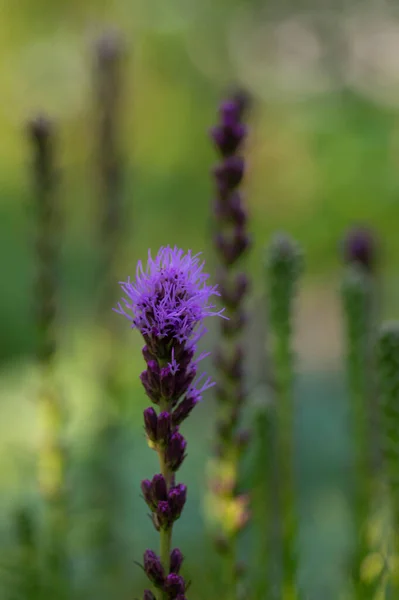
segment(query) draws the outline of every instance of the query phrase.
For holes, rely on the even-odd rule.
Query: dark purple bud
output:
[[[169,598],[174,599],[180,594],[184,594],[185,590],[185,583],[184,579],[179,575],[174,573],[170,573],[166,578],[164,585],[164,591],[168,593]]]
[[[174,520],[173,518],[171,509],[169,505],[168,501],[162,501],[158,503],[156,511],[156,523],[158,527],[165,530],[169,529],[172,524]]]
[[[241,119],[240,108],[237,102],[233,99],[230,99],[223,102],[220,107],[220,117],[223,125],[227,126],[231,126],[239,123]]]
[[[164,476],[161,474],[156,474],[153,478],[151,484],[151,490],[153,501],[156,505],[161,501],[167,501],[167,485]]]
[[[234,230],[233,235],[228,237],[219,233],[215,235],[215,245],[220,253],[224,263],[229,266],[236,262],[250,245],[250,239],[244,228],[238,228]]]
[[[235,278],[231,282],[226,275],[226,271],[225,267],[219,267],[217,274],[217,278],[219,290],[224,305],[227,305],[235,310],[238,307],[249,288],[249,284],[248,277],[242,272],[237,274]]]
[[[227,157],[232,155],[237,151],[246,135],[246,128],[243,124],[231,122],[233,123],[219,125],[211,129],[211,136],[222,156]]]
[[[171,551],[170,558],[170,565],[169,572],[172,573],[178,574],[180,570],[184,558],[182,552],[177,548],[176,548]]]
[[[154,357],[149,348],[148,345],[146,345],[142,348],[142,352],[144,359],[147,363],[152,360],[154,360]]]
[[[171,429],[171,418],[169,412],[161,412],[158,417],[157,430],[157,440],[161,446],[165,446],[167,444],[170,437]]]
[[[175,352],[175,356],[180,368],[179,371],[185,371],[190,364],[194,356],[196,350],[194,345],[189,348],[184,347],[179,351]]]
[[[152,407],[150,407],[144,410],[144,416],[145,430],[148,437],[150,441],[155,442],[157,441],[157,424],[158,420],[157,415],[155,411]]]
[[[153,593],[149,590],[144,590],[143,600],[156,600],[156,599]]]
[[[146,550],[144,554],[144,569],[147,576],[153,584],[157,587],[162,588],[164,584],[165,578],[165,573],[161,562],[158,556],[151,550]]]
[[[214,173],[221,193],[225,193],[228,191],[233,189],[239,185],[244,175],[244,161],[242,157],[236,156],[230,156],[214,169]]]
[[[171,371],[170,366],[166,366],[161,369],[160,375],[160,379],[161,393],[164,399],[168,399],[172,398],[175,394],[174,390],[175,388],[175,375]]]
[[[156,506],[156,504],[154,500],[152,489],[152,483],[150,480],[146,479],[141,482],[141,488],[143,495],[145,501],[150,508],[151,510],[155,510]]]
[[[193,392],[189,392],[174,410],[172,416],[173,424],[176,426],[180,425],[189,415],[195,406],[199,401],[199,395]]]
[[[168,501],[173,521],[177,520],[180,517],[186,501],[187,495],[187,487],[183,484],[178,484],[169,491],[168,497]]]
[[[352,229],[345,237],[343,250],[345,262],[349,264],[357,263],[364,267],[367,271],[371,272],[375,266],[376,258],[376,241],[372,232],[366,228],[358,227]]]
[[[181,465],[186,455],[185,454],[187,443],[183,436],[179,432],[175,431],[171,436],[165,450],[165,459],[167,467],[173,472],[177,470]]]
[[[197,369],[195,364],[191,364],[185,371],[181,369],[176,375],[175,384],[175,397],[179,398],[185,394],[195,378],[197,373]]]
[[[152,381],[148,370],[141,372],[140,379],[147,395],[155,404],[158,404],[160,399],[160,393],[158,389],[154,385]]]

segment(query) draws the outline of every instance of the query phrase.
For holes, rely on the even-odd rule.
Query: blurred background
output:
[[[399,244],[397,225],[399,214],[399,9],[394,2],[338,0],[201,0],[88,0],[84,1],[3,0],[0,10],[0,79],[3,99],[0,105],[0,266],[2,277],[0,300],[0,443],[2,597],[12,598],[22,570],[15,570],[15,512],[21,509],[39,513],[35,468],[40,431],[35,404],[38,382],[35,323],[32,316],[35,270],[35,214],[31,175],[32,149],[26,134],[26,121],[39,112],[48,114],[55,124],[55,162],[59,170],[60,236],[57,378],[68,407],[67,445],[70,449],[72,478],[69,533],[76,597],[129,597],[141,594],[145,578],[134,562],[158,542],[139,494],[139,480],[156,472],[156,460],[145,444],[141,413],[148,403],[139,384],[141,339],[115,314],[121,335],[112,352],[118,363],[119,393],[116,409],[108,406],[98,373],[98,353],[108,343],[107,332],[97,319],[101,280],[100,206],[97,179],[97,96],[95,76],[95,40],[106,31],[117,31],[124,49],[118,122],[123,171],[123,235],[110,306],[119,301],[118,281],[134,275],[137,260],[164,243],[203,252],[210,272],[215,268],[211,240],[212,167],[216,157],[207,132],[217,118],[218,103],[233,86],[245,88],[252,97],[251,128],[247,149],[248,169],[245,185],[254,244],[247,261],[254,280],[251,304],[251,328],[265,321],[263,250],[273,230],[285,230],[295,237],[305,249],[307,269],[298,301],[296,346],[298,350],[298,429],[302,517],[302,574],[311,598],[337,598],[340,564],[350,542],[347,498],[349,438],[347,434],[339,283],[341,272],[340,241],[347,228],[357,223],[373,227],[381,243],[380,284],[383,316],[397,317]],[[186,430],[190,452],[180,476],[189,486],[189,499],[184,517],[176,526],[176,539],[187,555],[187,572],[193,577],[192,598],[211,598],[203,573],[210,569],[203,504],[206,465],[212,433],[213,400],[210,392]],[[104,506],[111,516],[113,534],[117,542],[117,571],[106,572],[116,547],[104,554],[98,530]],[[253,396],[260,393],[261,346],[247,345]],[[105,427],[106,445],[101,440],[108,413],[118,414],[116,432]],[[244,544],[245,557],[250,557],[250,531]],[[204,346],[212,346],[216,333],[212,329]],[[251,486],[253,474],[244,468],[246,485]],[[103,486],[115,476],[117,483]]]

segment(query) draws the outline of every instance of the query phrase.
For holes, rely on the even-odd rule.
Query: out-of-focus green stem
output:
[[[54,165],[54,126],[46,117],[38,116],[29,123],[29,132],[33,148],[33,170],[35,201],[37,216],[37,233],[36,244],[37,274],[35,290],[36,310],[36,321],[38,333],[37,353],[40,369],[40,386],[38,392],[38,403],[39,419],[42,434],[38,460],[38,476],[39,486],[48,511],[48,551],[49,569],[57,572],[66,585],[67,579],[67,561],[66,550],[67,516],[65,481],[66,477],[66,452],[63,438],[66,416],[64,403],[56,380],[55,361],[57,346],[56,332],[57,318],[60,223],[56,189],[56,171]]]
[[[369,389],[370,383],[370,352],[372,319],[372,290],[371,281],[365,270],[356,265],[350,265],[345,275],[343,287],[343,305],[346,324],[347,369],[350,397],[350,407],[354,449],[354,499],[353,512],[355,523],[355,546],[352,571],[353,583],[356,597],[360,600],[366,599],[373,594],[372,586],[366,584],[361,577],[362,564],[368,552],[367,529],[373,497],[372,474],[371,464],[372,456],[370,440],[371,436],[371,410]]]
[[[278,507],[279,511],[282,557],[282,569],[281,596],[282,600],[293,600],[300,597],[297,579],[297,498],[295,470],[295,443],[293,384],[294,378],[294,371],[292,345],[292,313],[298,278],[303,266],[302,254],[298,246],[288,236],[278,235],[271,241],[266,263],[269,288],[269,317],[271,348],[274,371],[274,386],[275,398],[274,413],[275,417],[274,430],[274,449],[276,465]]]
[[[255,416],[254,430],[255,440],[254,480],[251,498],[252,520],[255,525],[254,530],[255,551],[253,558],[254,566],[252,575],[254,595],[254,600],[263,600],[270,597],[270,565],[272,558],[270,554],[270,544],[272,519],[271,502],[271,493],[272,427],[270,409],[266,404],[257,409]]]
[[[399,574],[398,569],[392,570],[393,559],[399,557],[399,322],[385,324],[380,333],[377,347],[378,351],[379,388],[381,395],[382,434],[382,444],[385,480],[389,491],[392,525],[392,549],[389,561],[391,566],[386,595],[389,600],[396,600],[399,596]]]

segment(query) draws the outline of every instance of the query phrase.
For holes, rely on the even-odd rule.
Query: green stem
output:
[[[292,398],[292,360],[289,339],[290,341],[289,330],[280,326],[276,332],[274,352],[276,371],[277,398],[276,411],[276,454],[278,478],[278,486],[279,504],[281,512],[282,536],[283,595],[283,599],[290,600],[295,597],[297,564],[297,554],[295,546],[297,537],[297,525],[295,499],[294,450],[294,425],[293,414],[294,410]]]
[[[170,557],[172,540],[173,526],[171,525],[169,529],[166,530],[160,529],[160,556],[163,567],[166,574],[169,574]],[[161,447],[158,451],[161,472],[166,482],[168,492],[174,482],[174,473],[168,469],[165,459],[164,451]],[[159,600],[168,600],[167,593],[161,590],[159,593]],[[163,411],[167,410],[168,404],[161,401],[160,404],[160,410]]]
[[[270,560],[272,556],[270,552],[271,518],[271,496],[270,492],[271,474],[271,454],[270,450],[271,424],[268,406],[262,406],[256,413],[254,426],[256,438],[256,447],[253,491],[252,492],[252,519],[259,529],[255,538],[255,550],[253,560],[254,567],[252,577],[254,584],[254,600],[263,600],[270,596]]]

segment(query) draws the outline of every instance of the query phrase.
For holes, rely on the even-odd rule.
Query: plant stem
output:
[[[273,354],[275,359],[276,375],[276,381],[278,397],[276,405],[276,453],[278,480],[278,487],[279,505],[281,513],[282,537],[282,556],[284,584],[283,589],[283,598],[292,599],[295,593],[297,564],[295,543],[297,538],[297,528],[295,502],[294,447],[294,420],[293,416],[294,410],[292,398],[292,362],[290,346],[289,331],[280,327],[276,335]]]

